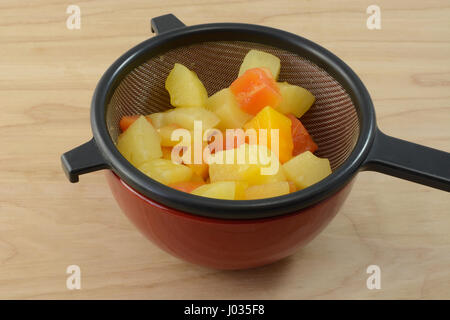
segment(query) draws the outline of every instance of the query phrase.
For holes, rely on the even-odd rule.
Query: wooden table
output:
[[[229,21],[261,24],[286,30],[313,40],[337,54],[357,72],[368,88],[375,103],[380,128],[388,134],[450,152],[450,1],[387,1],[219,1],[215,0],[129,1],[72,1],[81,7],[81,30],[67,30],[66,25],[68,1],[44,0],[23,1],[3,0],[0,4],[0,104],[1,112],[0,139],[0,298],[86,299],[253,298],[271,299],[364,298],[450,298],[450,198],[448,193],[376,173],[360,173],[353,192],[336,218],[314,241],[291,257],[275,264],[253,270],[227,272],[212,270],[188,264],[170,256],[142,237],[121,212],[112,197],[101,172],[83,176],[79,184],[69,184],[62,171],[59,158],[62,153],[88,140],[91,136],[89,117],[90,100],[97,81],[109,65],[126,50],[151,36],[149,18],[171,12],[188,24]],[[81,267],[81,290],[67,290],[66,285],[66,267],[73,264]],[[382,30],[368,30],[366,7],[375,3],[381,7]],[[368,290],[366,267],[373,264],[381,267],[381,290]]]

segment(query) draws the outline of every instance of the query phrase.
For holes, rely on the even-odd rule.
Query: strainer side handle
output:
[[[151,31],[157,35],[166,32],[179,28],[185,27],[186,25],[178,19],[175,15],[171,14],[168,14],[156,17],[155,17],[151,19]]]
[[[418,183],[438,189],[450,192],[450,153],[388,136],[377,129],[374,142],[367,158],[363,166],[363,170],[375,171]]]
[[[108,169],[109,166],[102,155],[101,155],[94,139],[92,138],[91,140],[63,154],[61,158],[62,167],[66,175],[70,182],[74,183],[79,181],[79,175],[103,169]]]

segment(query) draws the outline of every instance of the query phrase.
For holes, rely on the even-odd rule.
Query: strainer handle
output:
[[[70,182],[74,183],[79,181],[79,175],[103,169],[109,168],[109,166],[101,155],[94,139],[91,139],[90,141],[71,150],[63,154],[61,157],[62,166],[65,173]]]
[[[386,135],[377,129],[374,142],[363,168],[365,170],[375,171],[418,183],[435,188],[450,192],[450,153],[409,142]]]
[[[174,29],[185,27],[185,24],[178,19],[175,15],[171,14],[167,14],[165,15],[159,16],[151,19],[151,31],[157,35],[166,32],[170,31]]]

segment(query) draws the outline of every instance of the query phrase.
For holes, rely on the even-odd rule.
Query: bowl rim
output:
[[[320,202],[338,191],[347,184],[363,165],[374,139],[376,128],[375,112],[371,98],[363,83],[351,68],[331,52],[315,43],[295,34],[273,28],[258,25],[237,23],[214,23],[183,27],[157,35],[139,44],[128,51],[113,63],[102,76],[95,90],[91,105],[91,125],[94,139],[100,152],[110,169],[124,182],[145,197],[171,208],[195,215],[212,218],[231,219],[256,219],[274,217],[295,212]],[[190,194],[171,188],[152,179],[137,169],[121,155],[110,136],[106,124],[106,115],[107,105],[115,89],[126,75],[137,66],[151,57],[177,47],[207,41],[250,41],[276,47],[304,56],[334,77],[349,95],[356,108],[360,126],[359,136],[352,151],[346,160],[329,176],[308,188],[283,196],[254,200],[225,200],[202,197]]]

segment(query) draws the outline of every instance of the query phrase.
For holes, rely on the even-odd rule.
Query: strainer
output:
[[[374,170],[443,190],[450,191],[450,157],[448,153],[387,136],[377,129],[373,105],[368,92],[356,74],[340,59],[315,43],[296,35],[272,28],[248,24],[230,23],[205,24],[187,27],[173,15],[169,14],[152,19],[152,30],[158,35],[141,43],[123,55],[108,69],[99,82],[92,99],[91,120],[93,139],[85,144],[66,153],[62,157],[64,171],[71,182],[78,182],[78,175],[101,169],[111,169],[108,173],[110,183],[118,198],[117,180],[125,189],[155,206],[182,213],[187,217],[201,217],[234,221],[240,221],[280,217],[311,208],[344,193],[344,189],[359,170]],[[123,115],[146,114],[163,111],[170,108],[168,94],[164,87],[165,79],[175,63],[180,63],[195,71],[210,95],[230,85],[237,76],[240,64],[249,49],[257,49],[276,55],[281,61],[279,80],[301,86],[311,91],[316,97],[315,105],[302,117],[302,121],[320,148],[316,155],[330,159],[333,174],[309,188],[285,196],[249,201],[234,201],[205,198],[181,192],[154,181],[132,166],[119,152],[114,144],[119,133],[119,120]]]

